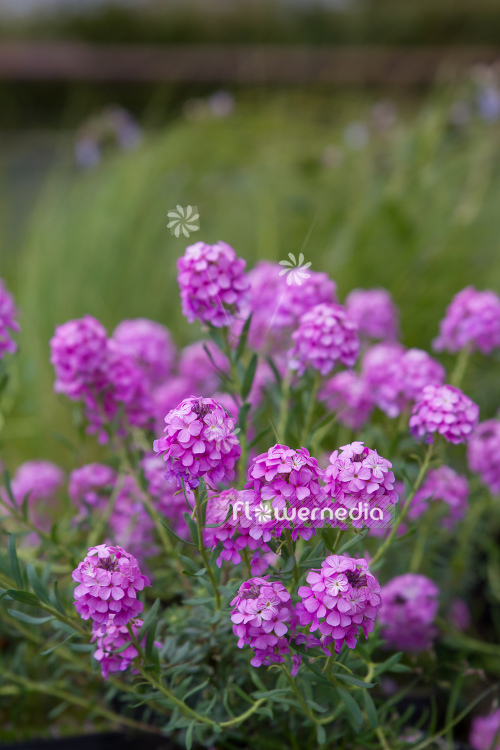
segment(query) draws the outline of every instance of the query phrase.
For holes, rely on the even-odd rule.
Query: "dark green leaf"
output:
[[[241,390],[241,396],[244,401],[250,392],[252,387],[257,367],[258,361],[258,355],[254,353],[246,370],[245,373]]]
[[[137,641],[141,644],[142,639],[155,619],[157,617],[160,605],[160,600],[161,599],[157,598],[144,620],[143,624],[137,636]]]
[[[190,542],[185,540],[180,537],[168,526],[166,522],[161,519],[160,520],[160,521],[163,527],[176,539],[184,544],[187,544],[193,546],[198,546]]]
[[[373,700],[369,692],[368,691],[364,691],[363,695],[366,713],[371,727],[374,729],[376,729],[378,725],[378,721],[377,710]]]
[[[368,683],[362,680],[347,674],[336,673],[335,678],[352,685],[363,688],[369,688],[373,687],[373,683]]]
[[[39,606],[39,600],[35,595],[28,592],[22,590],[20,591],[12,589],[8,589],[7,593],[11,598],[24,604],[31,606]]]
[[[10,567],[12,576],[15,582],[19,589],[24,589],[24,584],[18,559],[16,550],[15,537],[11,532],[8,537],[8,554]]]
[[[188,526],[193,540],[194,546],[199,547],[198,532],[197,525],[188,512],[185,512],[183,515]]]
[[[12,491],[9,472],[5,469],[3,473],[4,477],[4,482],[7,493],[11,503],[14,508],[18,510],[18,507]]]
[[[53,619],[53,616],[39,617],[33,617],[22,612],[17,610],[9,609],[8,612],[12,617],[28,624],[36,625],[40,625],[45,623]]]
[[[374,672],[374,676],[381,674],[389,670],[400,661],[402,657],[402,653],[398,652],[380,664],[377,665]]]
[[[59,592],[58,582],[56,579],[54,582],[54,588],[53,592],[49,592],[49,596],[51,603],[60,613],[64,615],[66,614],[64,606]]]
[[[196,721],[192,721],[189,725],[189,726],[187,730],[185,740],[186,750],[191,750],[193,742],[193,734],[196,723]]]
[[[47,604],[50,604],[50,601],[48,593],[46,589],[42,583],[33,565],[29,563],[26,569],[28,580],[33,590],[40,600]]]
[[[240,360],[243,355],[246,346],[248,335],[250,328],[252,319],[252,315],[251,313],[245,322],[239,339],[238,344],[236,351],[236,362]]]
[[[363,717],[360,709],[357,703],[351,694],[345,689],[340,687],[335,689],[349,713],[353,719],[357,724],[361,724],[363,720]]]
[[[318,745],[324,745],[326,742],[326,732],[324,728],[321,724],[317,724],[316,727],[316,733]]]
[[[352,539],[348,540],[345,544],[341,546],[337,553],[338,555],[342,554],[356,544],[362,541],[367,535],[370,529],[366,529],[360,534],[356,534]]]

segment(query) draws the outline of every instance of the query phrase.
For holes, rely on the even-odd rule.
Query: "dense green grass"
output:
[[[48,341],[56,324],[88,312],[100,318],[110,331],[124,317],[147,316],[169,325],[179,345],[200,334],[197,326],[189,327],[181,316],[176,283],[176,260],[187,243],[169,234],[167,211],[177,205],[198,205],[202,231],[192,235],[192,241],[225,239],[252,265],[260,258],[280,259],[303,250],[314,270],[325,270],[337,281],[341,300],[353,286],[387,286],[401,308],[405,344],[428,347],[450,297],[468,283],[500,290],[500,126],[474,122],[462,133],[447,125],[451,92],[437,92],[419,103],[403,104],[397,125],[389,132],[373,132],[368,146],[356,152],[345,145],[342,134],[347,121],[368,119],[373,98],[315,92],[270,94],[255,92],[240,96],[235,114],[226,120],[176,121],[151,135],[137,152],[111,156],[93,173],[77,174],[64,162],[52,175],[29,222],[21,248],[3,248],[0,275],[6,275],[23,311],[19,373],[21,391],[12,418],[3,433],[3,453],[10,464],[37,453],[68,464],[72,456],[53,435],[57,431],[72,438],[69,404],[53,396]],[[489,415],[498,400],[497,383],[477,381],[474,390]],[[330,143],[339,146],[343,159],[337,167],[325,167],[321,154]]]

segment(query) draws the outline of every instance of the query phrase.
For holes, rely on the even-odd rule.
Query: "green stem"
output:
[[[291,676],[287,668],[284,664],[281,664],[282,671],[283,671],[291,687],[292,691],[302,707],[307,717],[314,723],[318,723],[316,717],[312,713],[309,707],[304,700],[294,680]]]
[[[314,378],[312,388],[309,397],[309,401],[301,439],[301,444],[303,447],[307,447],[309,443],[309,434],[311,429],[312,421],[316,404],[317,395],[321,384],[321,374],[315,370],[314,373]]]
[[[382,544],[370,562],[371,567],[384,555],[386,551],[391,545],[397,533],[399,527],[406,517],[410,508],[411,503],[416,493],[425,477],[431,461],[433,449],[433,445],[431,442],[428,447],[418,475],[412,490],[407,497],[403,508],[390,533],[386,539]]]
[[[118,495],[121,493],[125,482],[126,474],[122,472],[118,477],[117,481],[110,495],[106,508],[96,524],[94,529],[92,529],[88,539],[88,546],[91,547],[96,545],[101,540],[109,520],[113,512]]]
[[[289,413],[289,404],[291,380],[292,372],[287,371],[282,381],[281,394],[281,398],[279,416],[277,434],[278,432],[278,444],[285,444],[286,438],[286,431]]]
[[[466,372],[467,367],[471,352],[470,344],[459,351],[453,372],[450,379],[450,384],[456,387],[460,387]]]
[[[202,509],[200,497],[199,487],[194,490],[196,509],[196,520],[198,532],[198,549],[202,558],[203,563],[213,588],[215,599],[217,609],[221,609],[221,598],[217,583],[212,569],[210,565],[203,537],[204,530]]]
[[[391,749],[383,732],[381,728],[377,727],[375,731],[381,747],[385,750],[391,750]]]
[[[289,528],[284,530],[287,548],[290,556],[295,558],[295,550],[291,532]],[[293,570],[293,574],[294,582],[297,586],[299,579],[300,574],[299,569],[297,564],[297,560],[295,560],[295,564]]]

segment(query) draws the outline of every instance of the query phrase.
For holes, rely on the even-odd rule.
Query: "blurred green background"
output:
[[[477,109],[478,79],[484,90],[496,91],[495,72],[472,72],[456,83],[408,91],[319,87],[235,87],[225,94],[234,106],[222,116],[209,105],[217,86],[96,86],[3,82],[0,87],[4,102],[0,148],[0,276],[6,279],[22,311],[19,357],[13,373],[9,420],[0,434],[2,458],[10,468],[28,457],[41,456],[70,467],[72,456],[58,435],[74,439],[71,404],[53,395],[48,342],[56,325],[87,312],[101,319],[110,332],[123,317],[147,316],[168,325],[180,346],[200,335],[198,326],[188,326],[181,315],[176,282],[176,260],[189,242],[170,235],[167,212],[177,206],[197,205],[201,227],[188,241],[225,239],[253,266],[259,258],[280,260],[302,251],[314,270],[326,270],[337,283],[341,301],[352,287],[387,286],[401,309],[404,344],[428,348],[451,296],[468,283],[500,291],[500,121]],[[89,15],[34,20],[29,16],[1,22],[1,38],[76,38],[91,41],[273,41],[303,43],[500,43],[498,3],[438,5],[419,1],[402,4],[389,2],[347,3],[338,8],[306,3],[293,5],[246,3],[216,23],[214,13],[191,17],[177,5],[156,24],[149,10],[139,20],[126,9],[99,10]],[[143,130],[143,140],[133,151],[106,147],[99,164],[83,171],[74,164],[74,145],[82,135],[79,126],[106,105],[118,102],[130,108]],[[498,382],[483,374],[479,358],[468,391],[478,399],[487,417],[498,405]]]

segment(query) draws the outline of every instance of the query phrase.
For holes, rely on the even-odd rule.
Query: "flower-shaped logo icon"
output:
[[[290,287],[294,283],[300,286],[304,280],[310,277],[310,273],[307,273],[307,269],[311,266],[311,262],[305,263],[304,265],[304,257],[303,253],[300,253],[298,263],[293,253],[289,253],[288,256],[291,261],[284,260],[280,261],[279,264],[288,267],[281,270],[279,276],[287,275],[287,283]]]
[[[268,501],[266,502],[261,502],[255,509],[255,519],[259,524],[263,524],[269,522],[272,518],[272,503]]]
[[[168,216],[171,220],[167,225],[173,235],[179,237],[181,233],[186,237],[189,237],[190,232],[199,231],[199,214],[196,206],[187,205],[186,209],[177,204],[176,209],[168,211]]]

